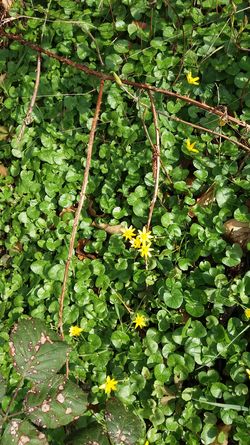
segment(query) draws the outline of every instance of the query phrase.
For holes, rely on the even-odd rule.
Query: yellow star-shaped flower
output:
[[[151,251],[153,251],[152,247],[151,249],[150,246],[151,242],[150,244],[146,244],[142,245],[142,246],[139,250],[139,251],[141,255],[141,257],[144,257],[146,259],[151,256]]]
[[[118,383],[119,382],[109,376],[107,376],[105,383],[99,386],[99,388],[104,390],[106,394],[110,395],[111,391],[115,391],[117,389],[116,387]]]
[[[71,337],[78,336],[80,335],[83,330],[84,329],[77,326],[71,326],[69,330],[69,334]]]
[[[135,322],[135,330],[138,327],[142,328],[146,326],[147,324],[147,320],[145,316],[141,314],[138,313],[133,321],[134,324]]]
[[[191,143],[190,139],[188,138],[186,141],[186,147],[188,150],[189,151],[195,153],[199,153],[199,150],[195,148],[195,146],[196,142]]]
[[[193,72],[189,71],[186,76],[187,80],[188,83],[191,84],[195,85],[199,85],[199,82],[198,82],[200,78],[198,77],[194,77],[193,78],[192,73]]]
[[[126,240],[130,240],[134,237],[136,236],[134,232],[135,232],[135,227],[134,229],[132,225],[130,227],[126,229],[127,228],[123,228],[121,229],[123,233],[123,235],[121,236],[125,237]]]
[[[249,318],[250,318],[250,308],[247,308],[247,310],[246,308],[244,312],[246,317]]]
[[[249,380],[250,378],[250,369],[246,369],[246,373],[248,374]]]
[[[142,243],[141,242],[141,241],[138,236],[137,237],[130,240],[131,247],[136,248],[134,249],[138,249],[140,248]]]
[[[139,235],[138,236],[138,237],[143,245],[145,245],[147,243],[151,243],[150,240],[150,239],[154,237],[151,235],[151,231],[147,231],[145,226],[144,228],[143,226],[143,230],[138,230]]]

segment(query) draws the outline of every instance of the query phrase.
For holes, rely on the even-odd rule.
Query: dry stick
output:
[[[153,150],[154,150],[154,145],[151,138],[145,123],[145,121],[143,117],[141,117],[142,122],[144,130],[145,133]],[[169,182],[172,183],[172,181],[161,159],[160,160],[161,167],[165,174]],[[156,111],[159,115],[159,111],[157,110]]]
[[[18,143],[22,138],[26,127],[30,122],[30,119],[33,108],[34,107],[38,91],[40,81],[41,63],[41,54],[38,54],[37,59],[37,70],[35,84],[32,97],[30,103],[26,116],[24,120],[20,131],[17,139]]]
[[[72,67],[82,71],[89,75],[97,77],[104,80],[110,80],[114,81],[114,76],[105,74],[105,73],[90,69],[85,65],[78,63],[72,61],[72,60],[62,56],[60,56],[52,51],[44,49],[38,45],[23,39],[20,35],[16,35],[4,32],[3,29],[0,29],[0,35],[9,39],[17,41],[23,45],[27,46],[32,49],[38,52],[46,55]],[[181,100],[206,111],[219,116],[222,118],[224,117],[224,112],[203,102],[200,102],[187,96],[184,96],[174,92],[165,89],[159,88],[153,86],[148,84],[135,82],[121,79],[123,84],[133,86],[133,87],[149,91],[157,92],[173,98]],[[241,126],[250,130],[250,125],[245,122],[238,119],[232,116],[227,115],[227,121],[237,125]]]
[[[158,119],[157,114],[154,103],[152,94],[149,90],[148,93],[150,99],[153,116],[154,127],[155,127],[156,144],[152,145],[154,146],[153,153],[153,175],[155,183],[154,186],[154,192],[152,200],[150,204],[149,213],[147,224],[147,231],[149,231],[150,226],[153,212],[157,197],[159,185],[160,165],[160,133],[158,125]]]
[[[191,123],[175,116],[170,115],[169,118],[175,121],[180,122],[197,129],[203,131],[210,133],[218,137],[223,138],[229,141],[230,142],[235,144],[247,151],[250,152],[250,147],[247,146],[235,140],[233,140],[229,137],[225,135],[218,132],[216,132],[205,127],[199,126],[201,125]],[[158,114],[161,114],[166,115],[165,113],[157,110]]]
[[[95,133],[99,116],[102,99],[104,83],[104,80],[101,80],[99,92],[95,111],[89,136],[89,140],[87,150],[87,154],[86,163],[82,185],[81,189],[79,203],[75,215],[70,241],[68,256],[65,267],[62,289],[59,301],[59,316],[58,327],[60,331],[62,338],[64,338],[63,323],[63,318],[64,300],[66,289],[69,270],[70,264],[74,249],[74,246],[77,230],[81,212],[85,199],[91,161],[93,145],[94,141]]]

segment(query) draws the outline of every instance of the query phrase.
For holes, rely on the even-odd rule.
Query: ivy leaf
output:
[[[44,381],[39,385],[34,385],[30,391],[29,390],[24,402],[24,408],[28,416],[32,422],[39,426],[53,429],[63,425],[66,425],[82,415],[86,411],[87,401],[87,395],[75,384],[67,380],[65,376],[61,375],[55,375],[52,379]]]
[[[25,445],[23,444],[32,445],[48,445],[48,442],[44,433],[38,430],[26,420],[23,421],[19,419],[12,419],[5,430],[1,441],[1,445]]]
[[[44,380],[61,369],[66,360],[66,355],[69,350],[68,346],[62,341],[58,335],[47,327],[45,323],[37,319],[31,319],[21,320],[14,328],[11,335],[10,348],[10,352],[12,356],[15,368],[24,377],[30,380],[36,381],[40,381]]]

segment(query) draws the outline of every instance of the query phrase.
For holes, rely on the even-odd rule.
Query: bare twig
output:
[[[99,71],[93,70],[82,64],[74,62],[70,59],[59,55],[49,50],[47,50],[36,44],[34,44],[22,38],[22,36],[8,33],[6,33],[0,28],[0,35],[9,39],[17,41],[21,44],[27,46],[32,49],[38,52],[46,55],[72,67],[82,71],[89,75],[97,77],[104,80],[110,80],[114,81],[114,76],[103,73]],[[156,92],[160,93],[173,98],[178,99],[197,107],[202,109],[208,112],[220,116],[222,119],[224,114],[222,111],[203,102],[200,102],[187,96],[181,95],[172,91],[161,88],[158,88],[148,84],[135,82],[127,80],[122,80],[122,84],[133,86],[133,87],[149,91]],[[228,115],[227,122],[238,125],[250,130],[250,125],[245,122],[238,119],[232,116]]]
[[[154,103],[153,97],[151,92],[149,90],[148,94],[150,99],[152,112],[153,114],[153,119],[155,130],[156,143],[154,144],[153,145],[153,175],[155,183],[154,186],[154,192],[152,200],[150,204],[149,213],[147,224],[147,231],[149,231],[150,226],[153,212],[157,197],[159,185],[160,165],[160,133],[158,125],[158,119],[157,114]]]
[[[94,116],[92,122],[87,150],[87,154],[86,163],[82,185],[81,189],[79,203],[75,215],[70,241],[68,256],[65,267],[62,289],[59,301],[59,316],[58,327],[60,331],[62,338],[64,338],[63,323],[63,318],[64,300],[66,289],[69,270],[70,264],[74,249],[74,245],[78,226],[81,212],[85,199],[90,167],[95,134],[96,129],[99,116],[102,99],[104,84],[104,80],[101,80],[99,92]]]
[[[169,118],[175,121],[183,123],[186,125],[190,126],[199,130],[207,132],[216,136],[220,138],[222,138],[229,141],[230,142],[237,145],[247,151],[250,152],[250,147],[241,143],[240,141],[234,140],[227,136],[221,133],[209,129],[205,127],[199,126],[201,125],[191,123],[175,116],[170,115]],[[162,114],[165,115],[165,113],[157,110],[158,114]]]
[[[26,127],[30,122],[31,115],[34,107],[38,91],[40,81],[41,63],[41,54],[38,54],[37,59],[36,79],[32,97],[30,103],[27,113],[22,125],[21,129],[17,138],[18,142],[21,141],[22,138]]]

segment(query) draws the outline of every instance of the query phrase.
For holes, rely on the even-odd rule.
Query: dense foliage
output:
[[[82,214],[77,235],[76,252],[72,260],[64,308],[65,339],[70,345],[69,366],[70,378],[81,384],[88,393],[88,402],[97,419],[104,422],[103,411],[108,394],[100,388],[110,375],[116,381],[114,395],[144,420],[147,432],[141,443],[164,445],[250,444],[248,371],[250,364],[248,309],[250,289],[249,257],[250,191],[250,167],[248,154],[234,143],[172,119],[177,117],[225,135],[246,145],[250,143],[248,129],[227,123],[227,113],[246,122],[250,120],[249,60],[250,36],[247,15],[249,8],[247,1],[209,0],[200,1],[180,0],[80,0],[36,1],[14,2],[8,15],[19,19],[6,22],[5,31],[21,35],[26,39],[96,70],[171,90],[217,107],[224,111],[224,119],[185,102],[154,93],[154,100],[158,115],[161,140],[161,170],[158,197],[152,219],[151,256],[146,260],[122,235],[120,225],[142,231],[146,225],[154,187],[152,168],[152,149],[148,135],[155,143],[155,131],[149,98],[145,91],[126,86],[126,91],[115,81],[106,81],[100,118],[97,128],[85,207]],[[6,410],[13,391],[21,379],[11,362],[8,343],[10,329],[17,320],[31,316],[44,321],[56,329],[58,321],[59,301],[75,211],[78,201],[86,158],[86,150],[99,87],[99,80],[49,57],[43,56],[39,89],[32,115],[21,140],[18,136],[30,103],[36,77],[37,53],[19,43],[3,39],[0,57],[1,125],[0,129],[1,233],[0,256],[1,275],[0,288],[0,373],[8,383],[7,394],[2,397],[2,411]],[[64,444],[65,430],[60,428],[47,433],[48,442],[54,445]],[[230,229],[226,237],[225,223],[231,220],[231,224],[240,224],[242,233],[235,242]],[[91,427],[94,418],[87,413],[78,420],[78,427]],[[29,383],[25,383],[11,408],[18,410]],[[73,325],[83,329],[77,336],[68,335]],[[198,85],[187,82],[187,73],[199,78]],[[189,149],[195,141],[195,150]]]

